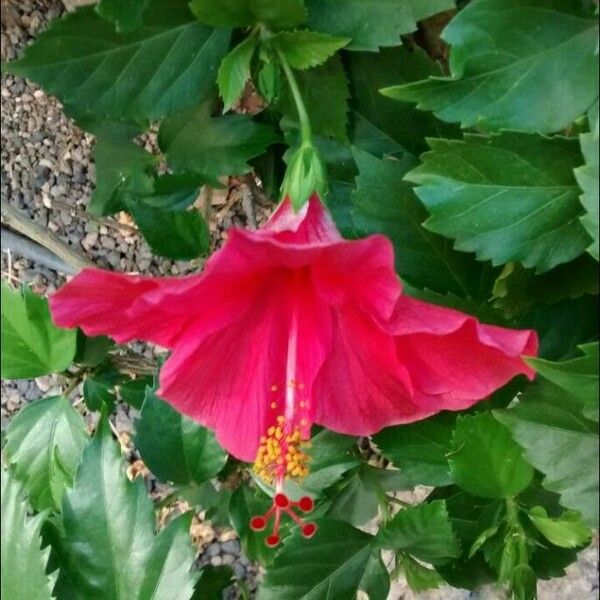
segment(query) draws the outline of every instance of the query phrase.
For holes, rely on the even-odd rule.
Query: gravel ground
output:
[[[198,270],[200,263],[175,262],[155,256],[126,217],[93,219],[84,212],[93,188],[94,168],[91,153],[93,138],[80,130],[63,114],[60,104],[36,86],[22,79],[3,74],[1,84],[2,107],[1,194],[12,206],[25,212],[36,222],[47,228],[99,266],[116,270],[158,275],[176,275]],[[1,60],[14,59],[45,24],[63,12],[63,4],[56,0],[2,0]],[[266,219],[270,206],[259,198],[249,204],[247,183],[233,181],[227,190],[215,190],[210,198],[200,198],[200,205],[209,207],[211,217],[209,221],[215,246],[219,245],[232,225],[255,226]],[[192,536],[198,548],[198,564],[231,565],[236,575],[246,581],[252,590],[256,588],[258,568],[245,557],[231,529],[214,528],[198,515],[192,526]],[[598,538],[592,547],[581,553],[579,561],[567,569],[567,577],[539,583],[539,597],[543,600],[590,600],[598,597]],[[65,282],[64,275],[3,250],[1,266],[3,279],[30,284],[37,293],[49,293]],[[24,403],[41,396],[60,392],[60,383],[55,375],[29,380],[2,382],[1,430]],[[473,593],[446,588],[414,595],[401,580],[393,584],[389,599],[476,600],[503,598],[495,588],[488,587]],[[119,405],[114,422],[122,446],[131,464],[130,471],[143,468],[130,442],[135,409]],[[153,495],[161,498],[169,491],[143,472]],[[151,356],[154,349],[137,343],[135,349]],[[139,142],[151,149],[155,141],[150,134]],[[93,415],[86,415],[91,429],[95,426]]]

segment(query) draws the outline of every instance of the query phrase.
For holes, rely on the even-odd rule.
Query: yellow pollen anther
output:
[[[270,406],[271,406],[271,409],[275,409],[277,408],[277,404],[276,402],[272,402]]]
[[[280,415],[280,416],[277,417],[277,422],[281,424],[285,423],[285,417],[284,417]]]

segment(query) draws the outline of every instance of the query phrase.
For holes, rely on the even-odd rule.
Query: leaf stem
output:
[[[312,133],[312,129],[309,117],[297,82],[296,78],[283,53],[277,47],[276,52],[284,73],[288,82],[299,117],[300,127],[302,146],[313,146]]]

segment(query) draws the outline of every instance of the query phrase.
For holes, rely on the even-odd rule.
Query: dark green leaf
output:
[[[208,178],[204,178],[194,174],[188,173],[183,173],[179,174],[165,174],[155,178],[153,184],[153,190],[151,195],[144,195],[143,198],[144,203],[158,209],[178,211],[184,210],[194,204],[199,195],[199,189],[202,184],[207,183],[214,187],[220,187],[219,181]]]
[[[335,37],[327,34],[306,30],[280,32],[268,40],[282,54],[289,65],[294,69],[302,70],[317,66],[323,63],[332,56],[340,49],[347,45],[350,39],[342,37]]]
[[[503,498],[516,495],[525,489],[532,482],[533,468],[522,458],[522,450],[512,438],[509,430],[496,421],[490,413],[482,413],[472,416],[462,416],[457,419],[453,440],[453,447],[449,457],[450,468],[454,481],[468,493],[487,498]]]
[[[411,185],[404,181],[404,175],[414,164],[414,159],[407,155],[400,160],[381,160],[364,152],[355,150],[354,155],[359,171],[356,182],[357,188],[352,192],[353,220],[358,230],[364,234],[377,232],[387,235],[393,242],[396,253],[396,268],[402,278],[416,287],[432,289],[441,293],[451,292],[466,297],[479,295],[484,267],[476,262],[472,256],[454,251],[451,242],[424,229],[420,224],[427,218],[427,212],[415,195]]]
[[[510,409],[495,411],[493,415],[509,428],[517,442],[523,447],[526,458],[533,466],[545,475],[543,485],[549,490],[559,493],[564,506],[579,511],[588,525],[598,526],[598,452],[599,446],[597,424],[583,415],[586,405],[578,396],[547,380],[542,380],[529,386],[516,406]],[[581,380],[587,381],[586,372],[582,375],[573,372],[571,390],[578,390]],[[558,372],[562,387],[565,374]],[[550,373],[554,378],[558,373]]]
[[[46,509],[60,510],[62,497],[65,487],[71,485],[73,476],[88,438],[83,419],[72,406],[68,399],[62,396],[56,396],[38,400],[26,405],[11,421],[7,430],[5,451],[8,462],[14,464],[14,474],[23,484],[28,494],[30,503],[34,509],[41,512]]]
[[[359,585],[359,589],[366,593],[370,600],[387,600],[390,589],[390,575],[379,551],[373,551],[368,561],[362,578]]]
[[[384,93],[400,100],[418,102],[418,109],[432,110],[445,121],[462,123],[463,128],[477,126],[489,129],[511,129],[547,133],[565,129],[591,106],[598,94],[597,41],[597,27],[595,19],[585,17],[577,3],[566,0],[555,0],[549,3],[538,0],[481,0],[470,4],[458,14],[444,30],[442,38],[452,46],[450,54],[451,78],[434,78],[386,89]]]
[[[141,410],[145,395],[146,387],[151,386],[153,381],[151,376],[140,376],[134,379],[130,379],[119,382],[117,389],[119,399],[139,410]]]
[[[271,0],[193,0],[190,5],[192,10],[199,20],[205,23],[219,27],[243,27],[258,23],[263,23],[271,29],[283,29],[293,27],[303,23],[306,18],[306,11],[303,0],[279,0],[275,2]]]
[[[142,25],[144,13],[150,4],[150,0],[101,0],[96,7],[96,11],[99,15],[113,24],[117,32],[124,33],[136,30]]]
[[[210,233],[201,213],[197,210],[179,211],[165,210],[151,206],[142,197],[127,201],[127,207],[148,244],[155,254],[177,260],[191,260],[207,253],[210,246]]]
[[[92,116],[114,120],[148,118],[155,119],[192,106],[202,100],[213,87],[218,66],[229,46],[230,31],[203,26],[196,21],[188,8],[187,0],[151,0],[143,18],[143,23],[136,31],[125,34],[116,33],[112,24],[99,16],[92,7],[85,7],[53,22],[26,51],[24,57],[7,65],[9,72],[32,79],[60,99],[68,113],[76,117]]]
[[[96,187],[91,197],[89,209],[92,214],[99,215],[109,215],[124,209],[126,200],[129,195],[148,194],[152,192],[152,179],[151,175],[157,163],[157,158],[132,141],[137,129],[126,124],[113,123],[100,127],[97,133],[97,139],[93,150],[93,154],[96,170]]]
[[[255,122],[247,115],[230,115],[214,118],[210,117],[210,103],[207,102],[190,111],[166,119],[162,122],[159,133],[159,144],[166,154],[169,164],[175,171],[196,173],[205,176],[216,178],[223,175],[238,175],[251,170],[246,161],[263,153],[267,146],[277,141],[277,136],[269,126]]]
[[[3,281],[1,288],[1,315],[2,319],[1,344],[1,377],[10,379],[32,378],[54,372],[61,372],[69,366],[75,355],[76,347],[77,330],[57,328],[52,322],[47,299],[37,295],[26,287],[16,291]]]
[[[109,350],[114,347],[114,342],[106,336],[99,336],[87,337],[80,328],[77,332],[77,350],[73,362],[89,367],[96,367],[105,359]]]
[[[318,530],[309,543],[301,535],[297,527],[276,555],[273,565],[269,568],[258,595],[258,600],[295,600],[299,598],[348,600],[354,599],[371,555],[371,536],[362,532],[343,522],[322,519],[317,521]]]
[[[201,483],[214,477],[223,467],[227,459],[227,455],[217,442],[212,432],[179,413],[168,404],[156,396],[152,388],[147,388],[145,398],[140,417],[136,422],[135,444],[148,468],[161,480],[184,484],[193,482]]]
[[[83,397],[88,408],[93,411],[100,411],[104,405],[111,411],[114,406],[115,401],[117,398],[117,393],[116,386],[127,380],[126,376],[119,373],[109,362],[106,362],[86,376],[83,385]]]
[[[314,133],[333,138],[345,143],[347,139],[346,129],[348,124],[347,105],[349,94],[348,84],[342,63],[339,56],[334,56],[322,65],[308,70],[297,72],[296,78]],[[285,115],[298,122],[297,110],[286,85],[282,93],[277,108]]]
[[[151,553],[148,557],[145,567],[145,575],[137,598],[152,600],[169,600],[175,597],[185,599],[192,597],[196,575],[190,569],[194,561],[196,552],[191,543],[189,532],[193,513],[186,513],[174,519],[155,538]]]
[[[351,106],[359,115],[379,130],[381,134],[389,137],[414,154],[418,154],[427,149],[426,138],[431,136],[436,137],[458,137],[460,131],[458,127],[439,121],[430,113],[423,112],[406,103],[399,103],[378,93],[380,88],[399,82],[408,82],[432,75],[439,75],[441,72],[437,64],[421,50],[409,51],[404,47],[384,49],[378,53],[351,53],[347,58],[348,71],[352,93]]]
[[[494,265],[514,260],[542,272],[580,256],[589,244],[589,237],[579,220],[582,210],[578,197],[579,191],[572,171],[580,159],[574,140],[517,133],[507,133],[496,136],[465,135],[464,141],[436,139],[429,140],[432,151],[425,154],[421,165],[409,173],[406,178],[419,186],[415,191],[432,215],[424,224],[428,229],[456,240],[455,248],[465,251],[474,251],[480,260],[491,260]]]
[[[28,516],[23,488],[7,469],[1,467],[1,541],[2,553],[0,587],[1,597],[7,600],[50,600],[52,596],[53,581],[56,577],[45,574],[50,548],[41,549],[40,529],[45,515],[40,514],[32,518]]]
[[[443,580],[439,574],[435,570],[425,567],[415,560],[410,556],[406,554],[402,556],[402,565],[405,577],[409,586],[413,592],[418,593],[430,589],[439,587]]]
[[[442,413],[438,415],[416,423],[387,428],[378,433],[373,439],[385,457],[391,460],[394,464],[413,485],[425,485],[438,486],[449,485],[452,481],[446,456],[450,451],[453,429],[456,417],[450,413]]]
[[[234,104],[242,94],[244,90],[246,82],[250,77],[250,66],[256,47],[256,40],[254,36],[250,36],[245,39],[228,54],[223,60],[219,68],[217,80],[218,81],[219,91],[224,103],[223,111],[225,112],[231,109]]]
[[[600,194],[599,187],[599,134],[592,132],[580,135],[581,150],[585,159],[585,164],[575,169],[575,175],[583,193],[579,198],[585,209],[585,213],[580,219],[582,224],[592,238],[593,242],[588,251],[595,259],[599,260],[599,243],[600,238],[599,223],[599,210],[598,199]],[[596,126],[597,124],[597,113],[596,115]],[[596,114],[598,109],[596,104]]]
[[[232,568],[226,565],[218,566],[209,566],[204,567],[200,572],[200,576],[196,584],[191,600],[222,600],[224,591],[232,585],[234,574]]]
[[[400,510],[389,523],[380,530],[377,536],[377,542],[380,547],[396,550],[402,550],[418,559],[434,565],[447,563],[450,559],[460,556],[460,544],[453,531],[448,515],[444,500],[435,500],[415,506],[408,507]]]
[[[539,505],[530,509],[527,513],[530,519],[539,531],[551,542],[559,547],[570,548],[581,546],[588,542],[591,536],[591,531],[581,522],[579,514],[573,511],[567,511],[558,518],[554,519],[548,516],[544,508]]]
[[[400,3],[393,0],[347,0],[343,2],[339,0],[308,0],[309,17],[308,24],[313,29],[353,39],[348,49],[377,51],[378,47],[401,45],[400,35],[411,33],[417,29],[417,21],[424,19],[437,13],[454,8],[454,0],[406,0]]]

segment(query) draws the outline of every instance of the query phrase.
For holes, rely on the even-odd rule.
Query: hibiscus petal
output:
[[[334,321],[332,350],[322,367],[315,383],[314,392],[316,406],[314,418],[316,423],[338,432],[356,435],[369,435],[388,425],[414,421],[430,415],[432,411],[422,408],[414,401],[411,381],[405,369],[397,360],[394,338],[379,328],[376,322],[364,313],[347,306],[334,311]]]
[[[385,328],[396,336],[398,356],[407,369],[417,391],[422,395],[419,401],[432,408],[455,410],[466,408],[487,396],[519,374],[526,374],[531,380],[535,374],[534,370],[525,363],[522,357],[537,355],[538,345],[537,335],[532,330],[515,330],[482,324],[474,317],[449,309],[403,296],[399,301],[393,318]]]
[[[313,380],[323,361],[330,343],[329,310],[323,310],[306,284],[300,287],[304,291],[299,295],[295,294],[296,286],[290,283],[291,273],[281,272],[270,275],[270,284],[265,286],[250,309],[240,318],[221,331],[201,338],[191,335],[182,340],[162,369],[159,394],[181,412],[215,430],[220,443],[238,458],[247,461],[254,461],[260,438],[275,421],[277,416],[285,413],[288,374],[286,370],[292,318],[295,309],[298,320],[295,378],[301,383],[307,398],[310,394]],[[309,418],[311,407],[307,407],[306,417],[300,411],[295,416]]]

